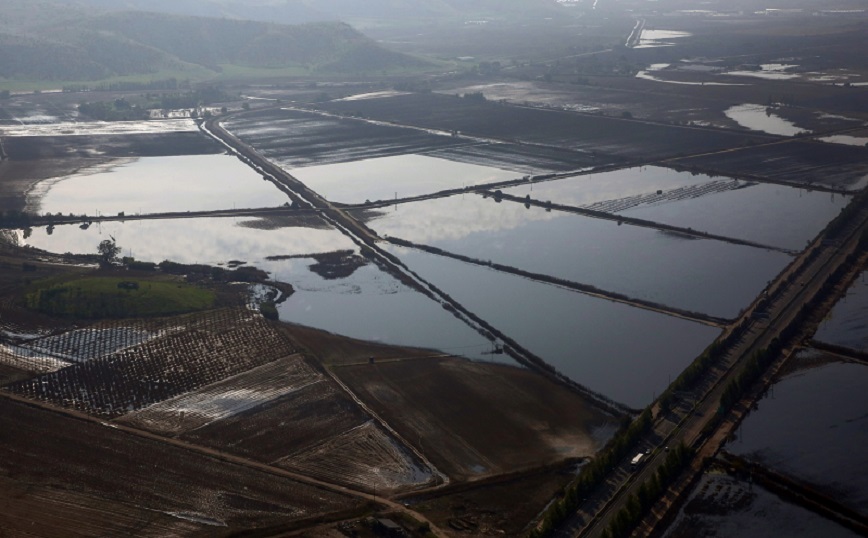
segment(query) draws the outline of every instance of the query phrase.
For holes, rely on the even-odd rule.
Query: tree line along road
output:
[[[632,471],[629,461],[624,461],[613,470],[595,495],[586,499],[554,535],[561,537],[594,537],[602,535],[619,511],[625,507],[631,495],[637,494],[641,485],[653,477],[665,460],[668,451],[660,448],[682,444],[695,449],[702,449],[702,455],[715,454],[725,441],[726,435],[719,435],[717,429],[710,433],[705,428],[717,419],[721,398],[729,383],[741,373],[745,364],[755,353],[768,347],[786,329],[797,320],[802,308],[818,294],[831,275],[843,265],[851,254],[860,252],[860,240],[868,228],[868,198],[864,195],[856,198],[853,203],[857,205],[848,221],[834,234],[823,233],[766,289],[775,291],[763,307],[765,320],[751,319],[751,308],[734,325],[745,321],[747,328],[718,365],[712,367],[689,393],[681,394],[676,406],[668,412],[659,413],[652,429],[637,443],[634,452],[652,450],[638,470]],[[693,473],[701,470],[701,463],[695,462],[690,468]]]

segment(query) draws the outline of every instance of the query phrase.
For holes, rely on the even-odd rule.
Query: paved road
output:
[[[795,319],[802,307],[818,292],[829,277],[857,247],[860,236],[868,227],[868,208],[864,207],[843,235],[845,239],[825,245],[820,237],[788,270],[783,272],[770,288],[781,290],[767,307],[769,321],[752,322],[734,349],[726,356],[723,367],[715,370],[713,376],[705,380],[701,389],[682,398],[676,411],[658,420],[652,432],[638,446],[643,449],[681,443],[696,448],[703,442],[702,429],[716,416],[721,395],[731,380],[738,375],[747,359],[757,351],[767,347]],[[562,537],[599,536],[617,513],[645,480],[650,479],[665,459],[666,450],[658,450],[650,456],[638,471],[630,473],[629,462],[623,463],[610,477],[607,488],[596,497],[588,500],[556,535]],[[816,258],[802,266],[798,263],[806,261],[810,249],[817,249]],[[804,267],[792,284],[786,284],[786,280],[799,267]]]

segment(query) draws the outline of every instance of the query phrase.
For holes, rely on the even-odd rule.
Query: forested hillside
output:
[[[496,18],[552,14],[559,8],[555,0],[291,0],[58,0],[68,4],[93,6],[108,10],[131,10],[148,11],[296,24],[305,22],[338,20],[348,22],[377,20],[384,21],[429,20],[454,18],[492,17]]]
[[[297,68],[311,72],[363,72],[422,66],[421,60],[387,50],[343,22],[327,22],[287,25],[222,18],[197,17],[138,11],[99,11],[45,1],[0,0],[0,9],[4,14],[0,27],[0,79],[76,81],[89,81],[121,76],[190,71],[219,73],[226,65],[253,68]]]

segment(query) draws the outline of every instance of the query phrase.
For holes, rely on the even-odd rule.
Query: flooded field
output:
[[[718,335],[718,329],[582,294],[508,274],[411,249],[391,246],[390,251],[421,276],[447,293],[466,307],[570,378],[596,392],[635,408],[645,407],[697,355]]]
[[[502,190],[506,194],[564,205],[618,214],[786,249],[799,250],[850,202],[851,197],[812,192],[796,188],[672,170],[668,168],[648,166],[529,184]]]
[[[866,411],[864,394],[868,391],[868,365],[836,362],[817,365],[811,362],[818,352],[806,351],[796,358],[795,366],[804,365],[805,369],[788,375],[776,383],[754,411],[742,423],[737,433],[737,439],[726,445],[726,450],[801,481],[865,515],[868,504],[868,460],[860,448],[868,442],[868,415]]]
[[[678,165],[693,167],[732,177],[739,177],[746,174],[804,185],[808,188],[815,184],[855,192],[868,185],[868,148],[820,142],[797,140],[761,147],[752,147],[734,150],[725,153],[687,158],[676,161]]]
[[[447,198],[410,203],[372,213],[368,225],[382,236],[395,237],[477,259],[501,264],[578,283],[677,308],[727,318],[736,316],[790,260],[789,256],[779,252],[684,236],[556,211],[546,212],[543,208],[511,202],[496,202],[478,195],[460,195]]]
[[[522,173],[489,167],[456,162],[424,155],[402,155],[341,163],[290,169],[290,173],[316,192],[330,201],[352,204],[417,196],[436,192],[501,181],[506,181],[520,178]]]
[[[343,119],[294,110],[277,109],[258,112],[224,122],[226,129],[287,169],[316,165],[363,160],[389,156],[409,154],[468,143],[459,139],[396,126],[372,124],[353,119]],[[344,101],[345,106],[356,107],[369,101]],[[370,101],[390,101],[389,97]]]
[[[195,121],[191,119],[174,119],[154,121],[108,122],[58,122],[59,118],[48,116],[41,116],[36,118],[15,118],[21,121],[17,124],[0,125],[0,135],[10,137],[53,136],[110,135],[153,134],[187,132],[195,132],[199,130]]]
[[[732,180],[728,184],[733,188],[720,190],[701,197],[655,203],[623,211],[623,215],[702,231],[723,236],[747,240],[766,245],[798,251],[804,248],[851,200],[850,196],[814,192],[785,186]]]
[[[219,209],[277,207],[287,202],[288,198],[271,183],[266,181],[249,167],[233,156],[223,155],[148,157],[109,166],[99,166],[82,170],[74,175],[40,183],[29,193],[29,205],[44,213],[105,214],[112,215],[122,212],[129,214],[215,210]]]
[[[847,292],[845,296],[841,298],[820,326],[813,338],[819,341],[848,348],[862,352],[868,352],[868,271],[863,271]]]
[[[57,226],[49,236],[44,228],[35,230],[26,243],[51,252],[95,253],[100,240],[113,236],[128,255],[142,261],[159,262],[166,259],[180,263],[223,265],[233,261],[241,261],[270,272],[273,279],[292,284],[296,291],[287,301],[279,305],[281,319],[360,339],[441,350],[459,355],[487,359],[491,347],[488,341],[427,297],[406,286],[357,255],[349,269],[333,271],[321,255],[343,251],[355,252],[355,246],[350,239],[315,218],[316,228],[306,227],[304,222],[286,222],[283,227],[271,227],[269,222],[251,218],[205,218],[103,223],[83,230],[76,226]]]
[[[423,128],[450,132],[455,129],[464,135],[499,139],[505,141],[539,144],[588,153],[587,157],[595,156],[603,162],[625,158],[650,159],[697,151],[711,151],[740,146],[746,142],[745,133],[704,130],[685,129],[674,126],[624,121],[620,118],[584,114],[580,115],[561,110],[522,108],[511,108],[506,111],[501,103],[486,101],[480,102],[453,96],[433,93],[395,96],[390,98],[351,102],[331,102],[321,105],[325,110],[342,114],[361,113],[366,117],[382,121],[394,121]]]
[[[50,234],[45,228],[34,229],[24,243],[50,252],[82,254],[96,253],[96,246],[104,239],[114,237],[126,256],[131,256],[141,261],[160,262],[167,259],[179,263],[221,265],[236,260],[259,266],[264,265],[268,256],[307,255],[355,248],[353,243],[346,237],[317,219],[310,223],[302,220],[273,223],[256,218],[239,218],[164,219],[95,223],[85,230],[73,225],[56,226]],[[289,270],[294,260],[288,260],[284,265]]]
[[[687,32],[667,30],[646,29],[641,32],[639,43],[635,48],[646,48],[669,47],[676,44],[673,40],[693,35]]]
[[[791,122],[775,114],[772,108],[761,105],[751,104],[745,104],[732,107],[726,110],[725,115],[742,127],[752,130],[764,132],[770,134],[785,136],[794,136],[801,133],[810,133],[798,127]]]
[[[664,534],[664,538],[691,538],[697,536],[712,536],[718,538],[764,538],[770,536],[784,536],[796,538],[810,538],[820,536],[831,538],[856,538],[857,534],[800,506],[789,502],[760,486],[720,472],[709,472],[702,477],[675,520]]]

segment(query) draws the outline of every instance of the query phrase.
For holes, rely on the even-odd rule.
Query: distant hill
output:
[[[217,73],[226,65],[259,68],[282,68],[291,67],[322,72],[363,72],[422,66],[422,61],[384,48],[346,24],[337,22],[322,22],[297,25],[285,25],[225,18],[200,17],[136,11],[96,10],[92,7],[84,8],[76,3],[39,0],[0,0],[0,78],[33,80],[86,81],[129,75],[153,74],[168,70],[175,72],[208,69]],[[199,0],[177,0],[176,4],[196,5]],[[115,4],[138,4],[136,0],[117,0]]]
[[[492,17],[490,18],[541,16],[556,14],[562,9],[555,0],[57,0],[70,5],[98,7],[105,10],[148,11],[178,14],[295,24],[309,22],[336,21],[353,22],[363,20],[397,21],[430,19]]]

